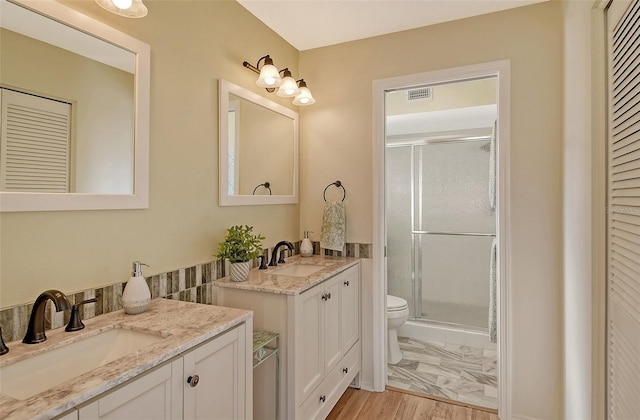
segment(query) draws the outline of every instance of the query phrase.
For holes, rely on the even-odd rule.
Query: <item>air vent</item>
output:
[[[429,100],[433,99],[432,94],[432,87],[425,87],[421,88],[413,89],[407,91],[407,101],[422,100]]]

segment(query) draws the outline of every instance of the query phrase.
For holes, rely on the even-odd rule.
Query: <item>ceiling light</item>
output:
[[[148,9],[142,2],[142,0],[95,0],[98,5],[111,12],[120,16],[132,18],[142,18],[148,14]]]
[[[294,105],[304,106],[313,104],[317,101],[313,97],[310,90],[308,88],[303,78],[299,82],[299,88],[298,92],[293,101]]]

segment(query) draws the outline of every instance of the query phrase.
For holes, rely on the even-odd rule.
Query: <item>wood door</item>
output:
[[[607,296],[608,410],[609,419],[626,419],[637,418],[640,413],[640,306],[640,0],[614,0],[607,11],[607,20],[609,67],[609,127],[608,150],[608,291]]]

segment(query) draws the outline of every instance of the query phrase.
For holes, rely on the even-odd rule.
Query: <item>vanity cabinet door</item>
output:
[[[341,314],[342,318],[341,322],[342,334],[341,340],[342,344],[342,351],[345,355],[353,345],[358,341],[359,337],[360,304],[359,283],[359,272],[357,267],[352,267],[343,273],[340,277],[340,282],[342,294],[341,301],[342,309]]]
[[[296,392],[303,394],[296,397],[297,402],[305,400],[321,381],[324,375],[323,368],[323,338],[322,333],[324,325],[323,312],[324,301],[322,297],[324,293],[324,287],[320,285],[310,289],[296,297],[295,324],[295,338],[296,344],[295,349],[289,357],[295,357],[296,374],[295,385]]]
[[[342,346],[342,334],[341,330],[342,306],[341,302],[342,298],[342,276],[338,275],[333,278],[326,281],[324,287],[323,311],[324,323],[323,339],[324,353],[324,374],[326,375],[341,359],[343,355]]]
[[[114,391],[79,409],[79,420],[92,419],[142,420],[147,419],[178,419],[182,417],[182,388],[180,381],[182,374],[182,358],[159,367],[118,388]]]
[[[184,370],[182,386],[184,394],[184,419],[242,419],[246,417],[245,409],[246,405],[245,378],[246,360],[245,325],[242,325],[202,345],[184,355]]]

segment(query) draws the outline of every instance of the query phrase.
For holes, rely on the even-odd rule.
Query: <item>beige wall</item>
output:
[[[511,246],[513,329],[512,389],[514,414],[546,419],[560,418],[562,414],[562,332],[561,328],[562,260],[562,76],[562,15],[559,1],[541,4],[434,26],[302,52],[300,56],[300,69],[317,99],[315,106],[301,109],[301,188],[300,229],[316,231],[311,237],[317,239],[322,217],[322,189],[330,182],[340,178],[347,190],[347,242],[372,242],[372,143],[372,81],[377,79],[506,59],[511,60],[511,188],[508,192],[511,210]],[[371,297],[371,279],[363,278],[363,300]],[[363,322],[363,334],[369,336],[371,327]],[[365,312],[364,320],[371,319]]]
[[[54,288],[67,292],[128,280],[132,261],[139,259],[152,265],[144,274],[149,275],[212,260],[219,241],[223,239],[226,228],[233,224],[248,224],[267,237],[264,245],[271,246],[281,239],[299,240],[299,205],[218,207],[218,78],[224,78],[291,108],[291,101],[268,93],[255,85],[256,75],[242,67],[243,60],[255,63],[261,55],[271,54],[276,64],[297,74],[298,52],[234,1],[148,1],[149,15],[143,19],[125,19],[104,11],[92,1],[65,2],[73,7],[149,44],[151,48],[150,206],[148,210],[0,213],[0,308],[31,301],[43,290]]]

